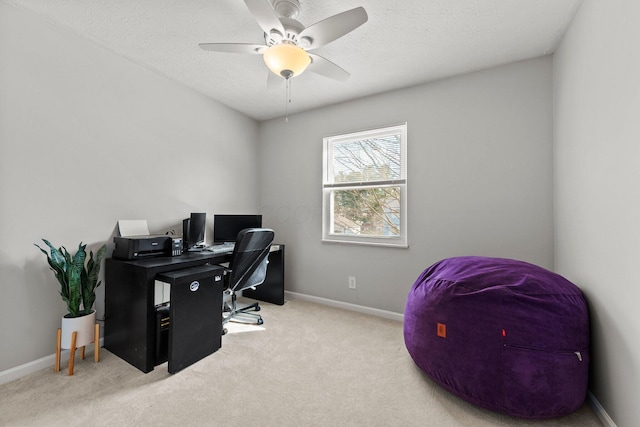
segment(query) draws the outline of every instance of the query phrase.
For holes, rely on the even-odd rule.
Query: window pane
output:
[[[397,179],[401,179],[401,135],[390,135],[388,136],[341,142],[335,142],[332,147],[333,182],[337,183],[352,182],[360,182]]]
[[[334,208],[331,229],[331,233],[336,234],[383,237],[400,237],[400,186],[386,186],[363,189],[333,190],[332,195]]]

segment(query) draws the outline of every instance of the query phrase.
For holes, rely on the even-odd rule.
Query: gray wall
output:
[[[590,389],[618,427],[640,426],[638,403],[640,395],[640,319],[638,307],[640,299],[640,277],[638,273],[640,262],[640,58],[640,28],[636,19],[640,14],[640,3],[635,0],[608,2],[585,0],[554,58],[556,270],[582,287],[588,299],[591,313],[593,361]]]
[[[402,313],[408,288],[426,265],[448,256],[472,254],[519,258],[554,269],[579,285],[588,297],[592,314],[593,365],[591,389],[619,427],[640,424],[635,405],[640,392],[640,318],[637,314],[638,284],[640,148],[640,89],[639,28],[630,17],[640,16],[640,3],[630,0],[608,3],[586,0],[552,62],[545,57],[355,101],[261,124],[161,77],[56,26],[0,2],[0,234],[4,240],[0,250],[0,372],[53,353],[55,331],[65,310],[43,256],[31,245],[44,237],[71,248],[82,240],[94,248],[112,237],[117,219],[148,219],[153,233],[175,228],[189,211],[225,212],[262,210],[266,225],[276,228],[279,242],[287,244],[287,290]],[[397,249],[320,243],[322,136],[408,121],[409,141],[410,249]],[[347,288],[347,275],[358,277],[358,290]],[[232,165],[234,179],[225,177]],[[552,110],[554,123],[552,156]]]
[[[71,248],[82,240],[94,248],[112,237],[117,219],[148,219],[153,233],[179,227],[179,221],[191,211],[222,212],[263,212],[265,225],[275,228],[280,242],[287,244],[287,290],[402,313],[409,286],[426,266],[445,257],[467,254],[512,257],[554,269],[554,199],[555,203],[555,269],[583,287],[591,303],[596,348],[591,389],[620,426],[638,424],[632,407],[638,391],[639,320],[632,310],[638,291],[633,269],[637,262],[638,220],[639,129],[630,113],[638,110],[638,58],[624,53],[637,51],[638,30],[623,24],[625,16],[637,16],[638,7],[629,0],[611,9],[587,0],[554,60],[543,57],[291,116],[288,123],[281,118],[259,124],[236,112],[153,73],[56,26],[0,2],[0,231],[5,241],[0,250],[0,312],[0,372],[53,353],[55,331],[65,310],[43,256],[31,245],[44,237]],[[409,141],[409,250],[320,243],[322,136],[408,121]],[[348,290],[348,275],[358,278],[358,290]],[[555,122],[556,159],[553,163],[552,118]],[[603,15],[611,23],[594,32]],[[552,70],[556,94],[552,99]],[[104,304],[98,295],[98,314]],[[232,166],[234,179],[226,178]]]
[[[218,103],[185,88],[54,25],[0,2],[0,234],[3,240],[0,249],[0,372],[52,354],[55,348],[55,333],[66,310],[58,294],[59,288],[43,256],[33,245],[44,237],[73,251],[81,240],[94,249],[112,237],[118,219],[147,219],[152,232],[162,232],[180,225],[180,220],[193,211],[235,211],[252,212],[258,210],[257,180],[257,122]],[[98,295],[98,316],[102,315],[103,298]]]
[[[549,268],[553,268],[552,147],[552,62],[550,56],[526,61],[291,116],[287,123],[282,118],[260,123],[260,138],[262,210],[265,224],[275,228],[279,242],[287,244],[286,290],[399,313],[403,312],[409,288],[423,269],[442,258],[459,255],[483,255],[522,259]],[[321,243],[322,136],[405,122],[408,126],[409,249]],[[357,276],[357,290],[348,289],[348,275]]]

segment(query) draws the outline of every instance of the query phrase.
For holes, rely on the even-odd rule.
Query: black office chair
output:
[[[262,228],[249,228],[240,231],[237,237],[232,257],[226,272],[225,281],[225,290],[231,294],[231,306],[226,305],[223,315],[223,334],[227,332],[224,325],[233,319],[244,320],[252,320],[258,324],[262,324],[264,319],[258,314],[249,312],[261,310],[257,302],[248,306],[241,308],[237,306],[237,293],[243,290],[256,287],[265,281],[270,247],[274,237],[274,230]]]

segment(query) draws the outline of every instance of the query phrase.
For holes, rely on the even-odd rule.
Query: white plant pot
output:
[[[61,327],[61,348],[66,349],[71,349],[72,333],[77,331],[76,344],[76,348],[82,347],[94,341],[94,337],[96,313],[93,309],[90,314],[84,316],[72,318],[62,316]]]

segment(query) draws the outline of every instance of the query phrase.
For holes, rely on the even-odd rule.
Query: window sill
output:
[[[333,244],[362,245],[360,246],[372,246],[392,248],[403,249],[408,249],[409,245],[405,243],[392,244],[392,243],[377,242],[354,240],[345,240],[325,239],[320,240],[322,243]]]

